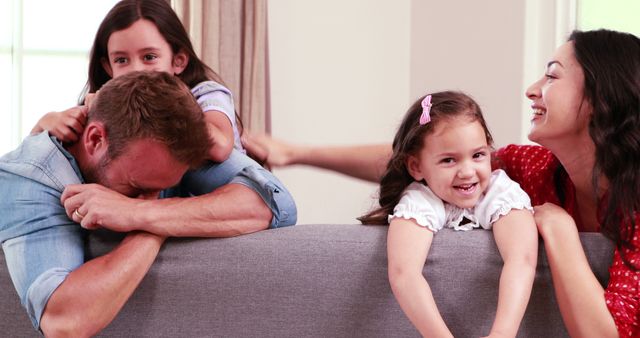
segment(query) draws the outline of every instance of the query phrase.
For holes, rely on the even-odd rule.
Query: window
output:
[[[0,75],[0,135],[0,155],[14,149],[30,131],[40,117],[46,112],[64,110],[76,104],[80,93],[87,79],[88,55],[98,26],[106,14],[117,1],[113,0],[106,1],[66,0],[49,1],[27,0],[2,0],[0,4]]]
[[[7,1],[0,1],[0,75],[0,113],[0,154],[4,154],[11,146],[15,144],[11,139],[18,139],[15,133],[16,127],[12,110],[12,78],[13,80],[11,49],[12,45],[12,9],[11,2]]]
[[[636,0],[610,0],[606,1],[598,0],[580,0],[577,12],[577,28],[581,30],[590,30],[604,28],[616,30],[631,33],[640,37],[640,20],[638,20],[638,13],[640,13],[640,2]]]

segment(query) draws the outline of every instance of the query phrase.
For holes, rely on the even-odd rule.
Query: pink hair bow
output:
[[[422,100],[421,105],[423,110],[422,111],[419,122],[420,125],[424,125],[430,122],[431,118],[430,117],[430,110],[432,106],[431,101],[431,95],[428,95]]]

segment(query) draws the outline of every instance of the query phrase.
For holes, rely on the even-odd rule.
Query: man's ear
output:
[[[101,58],[101,64],[105,72],[112,78],[113,78],[113,72],[108,59],[106,58]]]
[[[417,157],[413,155],[409,155],[406,161],[406,165],[410,175],[417,181],[420,181],[424,179],[424,176],[421,169],[420,164],[420,159]]]
[[[187,66],[189,61],[189,57],[185,52],[181,51],[180,51],[174,55],[173,60],[173,69],[174,75],[180,75],[184,70]]]
[[[101,122],[90,122],[85,128],[82,139],[83,145],[86,151],[88,157],[92,159],[99,159],[107,153],[108,147],[106,128],[104,126]]]

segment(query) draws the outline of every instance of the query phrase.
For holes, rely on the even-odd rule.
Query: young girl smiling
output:
[[[409,109],[394,139],[392,155],[380,185],[380,207],[360,219],[365,224],[390,224],[387,242],[389,277],[392,289],[402,309],[423,336],[436,337],[452,336],[438,310],[428,284],[422,272],[434,234],[444,227],[460,230],[469,230],[479,227],[493,230],[498,248],[504,261],[500,282],[498,308],[489,337],[515,337],[529,299],[534,277],[537,258],[537,234],[529,198],[526,193],[501,170],[491,171],[492,139],[478,105],[466,94],[455,92],[440,92],[423,97]]]

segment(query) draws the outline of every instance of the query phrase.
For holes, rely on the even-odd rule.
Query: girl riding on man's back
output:
[[[434,234],[444,227],[459,230],[469,230],[479,227],[492,231],[504,263],[501,275],[497,311],[489,337],[515,337],[529,299],[536,268],[538,237],[529,198],[524,191],[501,170],[491,171],[492,139],[479,107],[475,101],[463,93],[446,91],[428,95],[415,102],[405,116],[394,139],[392,156],[380,184],[380,207],[359,219],[366,224],[389,224],[387,248],[389,279],[394,294],[404,312],[423,336],[447,337],[452,336],[438,310],[428,284],[422,272]]]
[[[114,6],[102,22],[96,34],[90,57],[89,76],[85,91],[88,95],[82,100],[88,105],[92,95],[98,91],[108,80],[133,71],[145,70],[166,72],[179,77],[190,89],[203,110],[213,145],[209,152],[210,161],[221,162],[227,159],[234,148],[244,152],[240,139],[242,127],[236,114],[232,94],[222,83],[220,77],[197,57],[187,33],[179,19],[166,0],[123,0]],[[74,142],[84,129],[87,106],[72,107],[66,111],[46,113],[32,130],[32,134],[47,130],[63,142]]]

